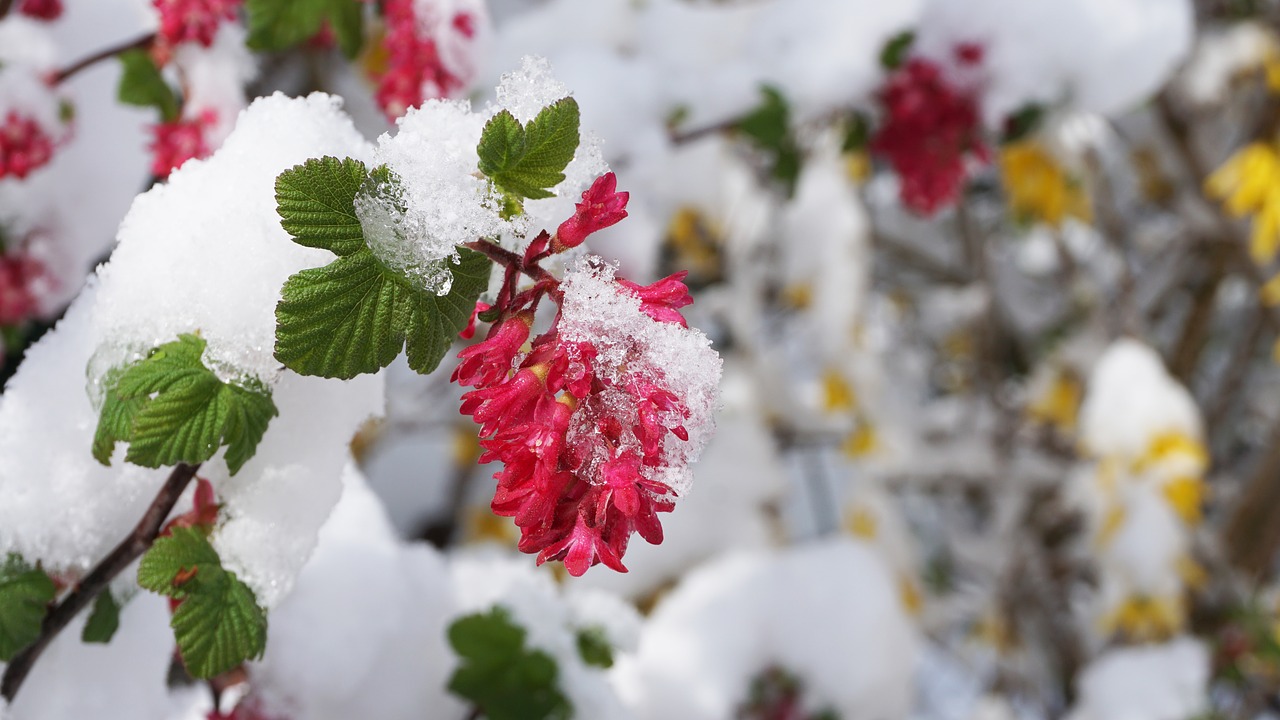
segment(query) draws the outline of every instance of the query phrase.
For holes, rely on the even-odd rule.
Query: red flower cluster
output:
[[[242,0],[152,0],[153,4],[160,16],[158,38],[160,45],[169,47],[185,42],[196,42],[206,47],[211,46],[221,23],[234,20]]]
[[[23,0],[18,7],[19,13],[39,20],[50,21],[58,19],[64,10],[61,0]]]
[[[376,98],[389,120],[393,121],[412,107],[420,106],[426,99],[452,97],[464,89],[467,81],[456,72],[445,60],[435,37],[424,33],[422,27],[424,18],[418,17],[414,0],[387,0],[383,7],[387,31],[384,42],[388,54],[387,69],[379,79]],[[468,40],[475,36],[475,18],[468,13],[458,12],[449,21],[450,28]]]
[[[207,157],[211,151],[205,137],[206,128],[216,122],[216,116],[212,110],[207,110],[200,116],[192,120],[182,120],[157,124],[151,128],[155,138],[150,146],[153,155],[152,172],[155,177],[163,179],[190,159]]]
[[[39,301],[36,287],[45,278],[46,272],[44,266],[35,259],[23,254],[0,255],[0,326],[15,326],[21,324],[36,314],[39,309]]]
[[[930,215],[958,198],[966,174],[965,163],[967,154],[986,160],[987,152],[980,136],[978,103],[973,94],[952,86],[936,62],[915,57],[894,73],[877,95],[885,111],[883,124],[871,141],[871,150],[889,161],[901,179],[901,200],[909,209],[924,215]],[[967,45],[957,52],[960,63],[971,64],[980,60],[980,48]]]
[[[665,381],[663,371],[643,361],[635,345],[618,354],[617,349],[638,341],[632,338],[567,339],[559,329],[561,317],[522,354],[535,317],[530,307],[508,314],[494,326],[485,340],[463,351],[452,380],[477,389],[464,394],[461,410],[481,425],[482,462],[503,461],[492,506],[496,515],[513,517],[521,532],[520,551],[539,554],[536,561],[561,560],[570,574],[578,577],[597,562],[624,573],[622,558],[633,531],[652,544],[660,543],[664,534],[656,513],[673,510],[676,492],[660,478],[670,461],[665,448],[668,435],[688,442],[689,409]],[[614,283],[617,293],[637,295],[653,322],[685,323],[678,309],[692,302],[679,274],[645,287],[619,280]]]
[[[10,110],[0,126],[0,179],[10,176],[24,178],[31,172],[49,162],[53,155],[54,141],[33,118]]]

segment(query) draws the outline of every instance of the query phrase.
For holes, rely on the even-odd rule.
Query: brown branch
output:
[[[1243,339],[1234,349],[1228,365],[1221,375],[1222,379],[1213,398],[1213,402],[1206,414],[1206,428],[1216,428],[1222,422],[1237,398],[1252,365],[1259,346],[1262,342],[1268,327],[1266,321],[1269,314],[1264,311],[1258,310],[1249,322],[1248,330]]]
[[[525,263],[521,256],[484,239],[464,243],[463,247],[479,252],[487,257],[492,261],[508,268],[514,268],[538,282],[546,282],[555,284],[559,282],[553,275],[536,263]]]
[[[0,682],[0,693],[6,701],[12,701],[34,664],[46,648],[80,611],[89,606],[111,581],[150,548],[183,491],[194,477],[200,465],[189,465],[184,463],[175,467],[131,534],[118,545],[61,601],[44,618],[39,639],[16,655],[8,665]]]
[[[672,144],[677,146],[687,144],[708,136],[733,130],[741,121],[741,117],[734,117],[721,122],[683,132],[679,132],[672,128],[669,134],[669,138]]]
[[[1170,371],[1185,385],[1190,386],[1202,351],[1209,334],[1216,307],[1216,300],[1220,286],[1227,273],[1229,250],[1220,246],[1210,248],[1210,268],[1207,276],[1200,279],[1191,290],[1192,304],[1188,312],[1178,339],[1172,349],[1169,360]]]
[[[156,34],[152,33],[123,44],[107,48],[84,58],[58,72],[54,80],[54,84],[60,84],[81,71],[101,61],[111,58],[128,51],[138,49],[149,48],[156,38]]]
[[[13,6],[15,0],[0,0],[0,19],[2,19],[9,13]]]

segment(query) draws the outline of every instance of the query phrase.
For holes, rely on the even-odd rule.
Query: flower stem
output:
[[[46,648],[80,611],[89,606],[111,581],[151,547],[177,501],[200,467],[183,463],[175,467],[131,534],[94,567],[84,579],[45,616],[39,638],[17,654],[7,666],[0,684],[0,693],[6,701],[12,701],[34,664]]]
[[[507,268],[514,268],[539,283],[547,283],[553,286],[558,285],[558,281],[551,273],[544,269],[536,262],[525,263],[519,255],[503,248],[491,242],[483,240],[477,240],[463,244],[463,247],[479,252],[494,262],[502,265]]]

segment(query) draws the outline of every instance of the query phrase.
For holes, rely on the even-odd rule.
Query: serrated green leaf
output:
[[[146,107],[156,107],[160,112],[165,122],[177,120],[180,111],[178,98],[174,91],[165,81],[151,57],[145,50],[136,49],[123,52],[118,56],[123,66],[123,70],[117,92],[118,100],[122,103]]]
[[[56,586],[44,572],[25,563],[18,555],[10,554],[0,569],[0,661],[9,661],[24,648],[39,638],[43,620],[56,595]]]
[[[586,664],[606,669],[612,667],[614,662],[613,649],[603,629],[597,626],[592,626],[578,630],[576,637],[576,643],[580,655]]]
[[[254,453],[272,417],[279,414],[266,385],[250,380],[239,386],[220,380],[201,360],[207,343],[196,335],[183,334],[177,341],[157,347],[147,358],[126,367],[104,380],[108,384],[93,445],[94,457],[107,465],[116,442],[129,442],[126,461],[148,468],[202,462],[212,457],[221,446],[227,446],[226,463],[234,475]]]
[[[144,588],[168,597],[177,598],[185,597],[204,583],[216,583],[223,572],[219,557],[208,540],[199,530],[189,527],[173,527],[168,535],[159,537],[143,556],[138,569],[138,584]]]
[[[525,648],[526,631],[514,623],[504,608],[496,607],[490,611],[461,617],[448,628],[448,639],[461,661],[447,684],[450,691],[476,705],[491,720],[562,720],[572,717],[573,708],[558,686],[558,668],[553,658],[541,651]]]
[[[915,32],[908,30],[891,37],[881,50],[880,61],[883,68],[891,70],[895,69],[902,65],[915,40]]]
[[[171,623],[180,652],[189,672],[195,677],[206,678],[228,671],[246,660],[260,657],[265,648],[267,618],[248,587],[232,573],[224,569],[216,552],[203,534],[194,528],[175,527],[169,535],[157,539],[139,564],[138,581],[142,587],[182,601],[174,613]]]
[[[266,614],[258,604],[251,590],[231,572],[224,571],[217,583],[203,583],[180,604],[174,613],[171,623],[182,659],[191,675],[198,678],[209,678],[228,671],[248,660],[260,658],[265,650],[267,626]]]
[[[120,606],[109,590],[104,590],[98,596],[82,632],[82,642],[108,644],[119,627]]]
[[[574,98],[568,97],[543,108],[535,118],[522,127],[508,111],[499,112],[485,126],[477,151],[480,158],[480,170],[504,192],[531,199],[553,197],[550,189],[564,180],[563,170],[573,158],[579,144],[579,108]]]
[[[367,176],[365,165],[357,160],[325,157],[309,160],[280,174],[275,185],[277,208],[283,228],[301,245],[329,250],[340,256],[346,256],[365,248],[363,231],[354,207],[354,200]]]

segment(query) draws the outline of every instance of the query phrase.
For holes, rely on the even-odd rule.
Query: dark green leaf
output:
[[[82,642],[108,644],[119,627],[120,606],[109,590],[104,590],[98,596],[93,607],[82,633]]]
[[[504,609],[497,607],[488,612],[465,616],[454,622],[448,630],[449,641],[461,661],[449,680],[449,691],[478,706],[489,720],[562,720],[572,716],[572,707],[558,686],[558,668],[554,660],[543,651],[526,649],[524,629],[514,623]]]
[[[43,620],[56,595],[55,585],[44,572],[25,563],[19,556],[11,554],[0,568],[0,661],[9,661],[20,651],[39,637]]]
[[[905,61],[915,39],[915,33],[908,30],[893,36],[882,49],[880,56],[880,62],[883,67],[890,70],[900,67]]]
[[[790,109],[785,97],[773,86],[761,86],[763,98],[761,105],[737,122],[736,129],[749,138],[769,159],[770,175],[783,184],[788,195],[792,193],[799,174],[801,163],[801,152],[789,128]]]
[[[593,626],[578,630],[576,639],[578,650],[582,658],[587,664],[603,668],[611,668],[614,662],[613,649],[603,629],[597,626]]]
[[[278,414],[267,387],[251,379],[240,385],[223,382],[201,362],[206,342],[197,336],[184,334],[177,341],[157,347],[147,358],[126,367],[104,381],[108,383],[93,446],[94,457],[107,465],[116,441],[130,442],[125,461],[151,468],[209,460],[221,446],[227,446],[226,463],[234,475],[253,454],[271,418]]]
[[[579,108],[574,98],[564,98],[542,109],[534,119],[522,127],[512,114],[504,110],[496,115],[486,124],[477,150],[480,160],[479,169],[504,192],[531,199],[553,197],[550,189],[564,180],[563,170],[573,158],[579,143]]]
[[[358,0],[246,0],[249,33],[247,44],[251,49],[275,51],[285,50],[308,40],[320,32],[326,20],[332,30],[344,55],[349,59],[356,57],[363,43],[363,4]]]
[[[863,113],[855,112],[848,119],[845,126],[841,151],[845,153],[853,152],[863,149],[868,143],[870,136],[870,123],[868,119]]]
[[[120,102],[133,105],[158,108],[165,122],[171,122],[178,119],[180,109],[177,95],[165,81],[148,52],[141,49],[125,51],[118,56],[123,66],[117,97]]]

